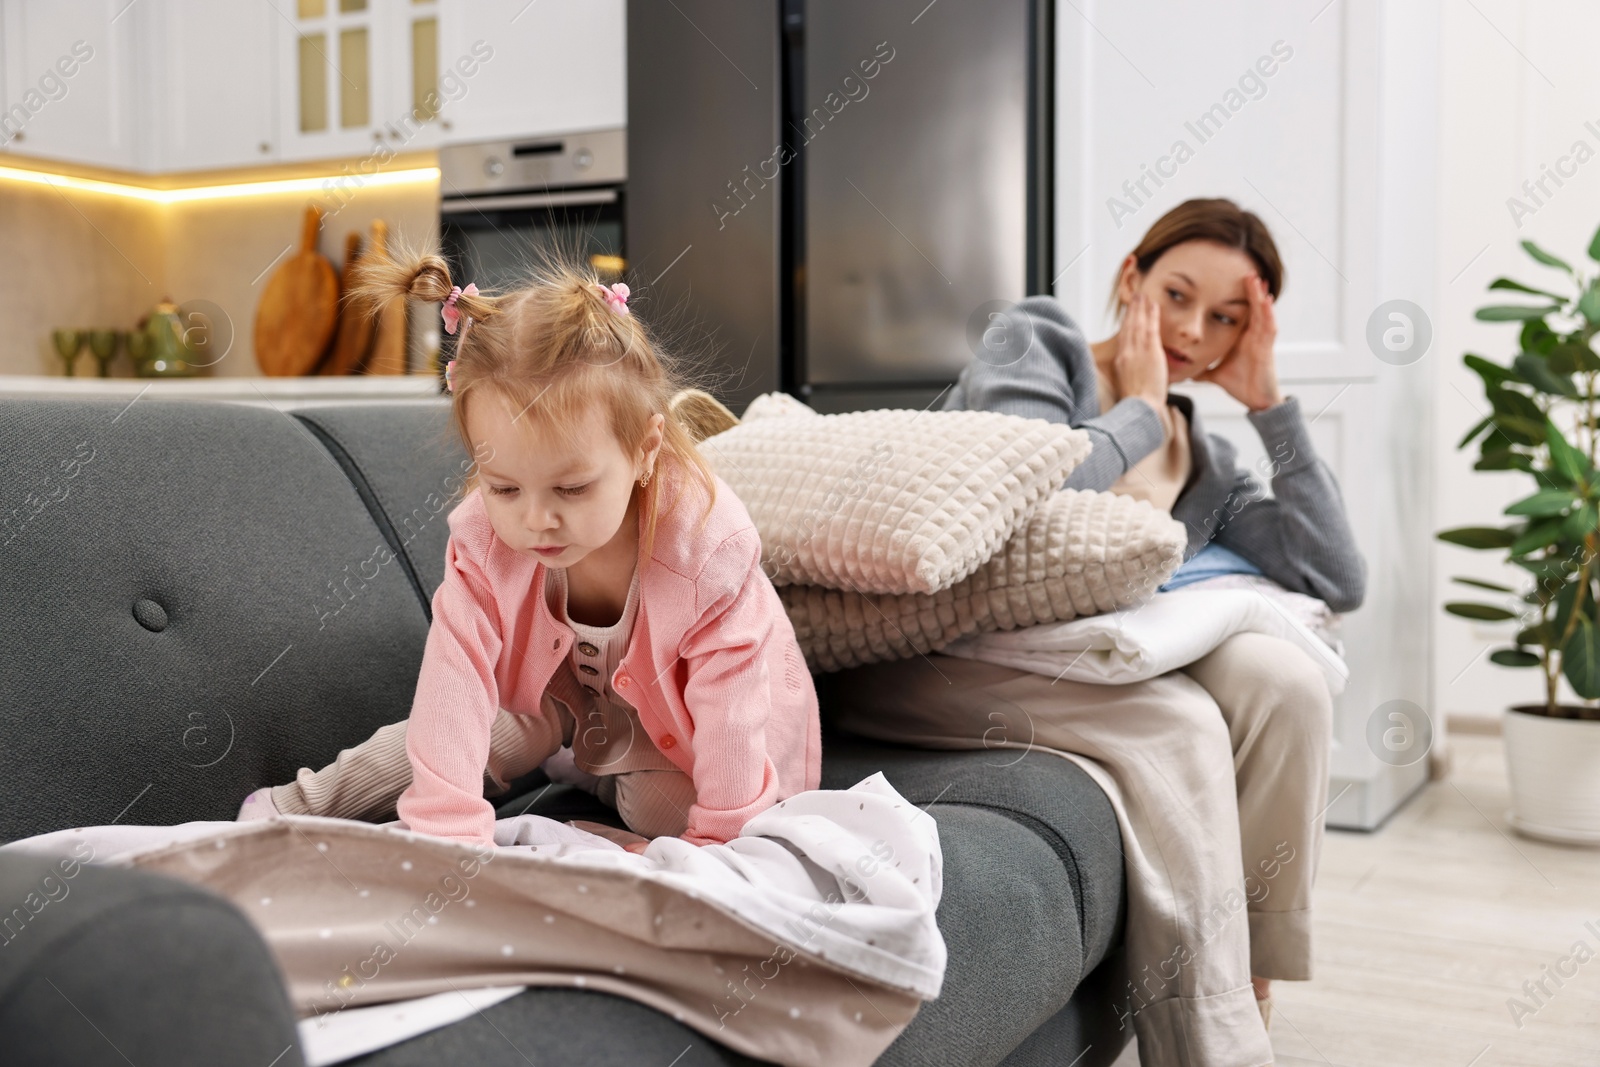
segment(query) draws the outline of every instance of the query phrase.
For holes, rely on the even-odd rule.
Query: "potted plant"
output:
[[[1497,665],[1542,671],[1545,695],[1543,704],[1513,706],[1505,714],[1503,736],[1512,797],[1511,825],[1530,836],[1572,843],[1600,843],[1600,692],[1600,414],[1600,357],[1589,343],[1600,330],[1600,270],[1577,268],[1526,239],[1521,246],[1536,262],[1561,274],[1560,293],[1499,277],[1488,287],[1540,298],[1537,303],[1482,306],[1474,316],[1480,321],[1520,323],[1519,350],[1507,365],[1468,352],[1462,359],[1482,380],[1491,412],[1466,434],[1456,447],[1480,444],[1476,470],[1521,470],[1533,478],[1533,492],[1504,509],[1510,525],[1462,527],[1439,532],[1439,540],[1469,548],[1507,551],[1509,562],[1529,573],[1531,588],[1522,589],[1460,576],[1453,581],[1506,596],[1502,604],[1457,600],[1443,605],[1452,614],[1474,620],[1516,620],[1513,643],[1490,654]],[[1557,692],[1563,676],[1584,704],[1561,703]],[[1600,264],[1599,230],[1588,247],[1588,259]]]

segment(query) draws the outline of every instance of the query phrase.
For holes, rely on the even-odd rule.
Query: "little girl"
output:
[[[442,303],[446,333],[460,334],[446,372],[456,433],[478,462],[464,499],[449,513],[445,577],[432,599],[433,615],[409,720],[384,727],[318,773],[302,768],[295,782],[252,793],[240,819],[287,813],[363,818],[393,810],[411,831],[492,844],[495,815],[484,788],[504,785],[569,746],[577,769],[599,778],[598,792],[641,837],[676,836],[695,844],[729,841],[755,814],[820,782],[818,699],[789,620],[760,563],[760,538],[742,502],[708,466],[671,402],[680,385],[627,303],[626,285],[605,286],[583,267],[548,261],[522,286],[497,297],[454,286],[442,258],[424,254],[406,262],[367,262],[354,291],[367,304],[405,298]]]

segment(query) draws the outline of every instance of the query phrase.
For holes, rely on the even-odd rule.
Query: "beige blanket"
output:
[[[934,821],[875,774],[850,790],[819,790],[797,795],[758,817],[731,843],[698,848],[674,838],[656,839],[641,856],[575,827],[531,815],[497,822],[496,847],[476,846],[353,821],[299,815],[244,823],[193,822],[173,827],[105,826],[59,831],[4,846],[111,865],[131,865],[205,886],[231,900],[260,929],[286,978],[291,1001],[309,1025],[330,1024],[346,1008],[456,991],[520,985],[590,988],[641,1000],[739,1052],[778,1063],[821,1066],[871,1064],[941,985],[946,951],[933,919],[939,896],[941,859]]]

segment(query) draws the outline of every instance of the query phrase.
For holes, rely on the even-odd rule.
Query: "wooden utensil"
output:
[[[359,232],[352,231],[347,236],[336,335],[327,358],[319,369],[321,375],[349,375],[362,373],[373,338],[374,320],[367,308],[351,304],[347,296],[353,277],[352,271],[362,254],[362,239]]]
[[[404,374],[408,373],[407,354],[407,330],[408,314],[407,303],[404,298],[396,298],[383,306],[377,313],[375,331],[371,352],[366,365],[368,374]],[[381,219],[372,222],[372,245],[367,255],[389,258],[387,243],[387,226]]]
[[[292,376],[310,374],[320,361],[333,334],[337,315],[338,281],[331,263],[316,250],[322,212],[313,204],[306,209],[300,250],[278,268],[267,284],[258,307],[254,333],[255,358],[264,373],[271,376]]]

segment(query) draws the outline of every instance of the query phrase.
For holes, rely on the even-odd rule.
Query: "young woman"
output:
[[[829,709],[842,728],[884,739],[957,745],[1032,744],[1069,754],[1108,790],[1122,825],[1129,900],[1125,951],[1130,977],[1118,1014],[1136,1030],[1144,1067],[1269,1064],[1269,980],[1311,978],[1311,891],[1321,845],[1331,733],[1331,697],[1314,662],[1290,642],[1243,632],[1180,671],[1126,687],[1080,684],[974,660],[940,654],[853,669]],[[1094,449],[1064,487],[1126,493],[1168,510],[1189,529],[1184,571],[1260,573],[1346,613],[1362,603],[1366,575],[1331,471],[1317,456],[1296,397],[1281,393],[1274,365],[1274,300],[1283,287],[1283,267],[1271,237],[1259,218],[1226,200],[1191,200],[1160,219],[1122,264],[1112,295],[1122,319],[1116,335],[1091,344],[1055,299],[1032,296],[1009,313],[1009,338],[1028,338],[1022,355],[985,352],[965,369],[943,407],[993,410],[1081,426],[1094,437]],[[1265,445],[1273,496],[1267,499],[1228,441],[1205,433],[1190,398],[1166,392],[1170,383],[1194,380],[1217,384],[1242,404]]]

